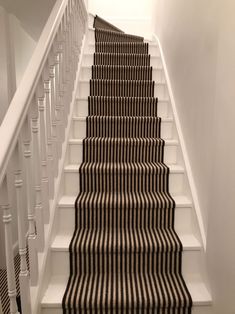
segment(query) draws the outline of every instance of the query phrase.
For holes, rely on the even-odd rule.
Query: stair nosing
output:
[[[81,121],[85,122],[87,117],[88,116],[83,116],[73,115],[72,120],[75,121]],[[161,118],[161,122],[172,122],[174,121],[173,117],[165,117]],[[161,117],[154,117],[156,118],[160,118]]]
[[[185,173],[185,170],[183,166],[176,164],[169,164],[165,165],[168,166],[170,170],[170,174]],[[64,167],[64,172],[69,173],[73,172],[77,173],[78,170],[81,164],[82,163],[79,163],[75,164],[69,164]]]
[[[65,232],[63,233],[57,233],[51,245],[51,251],[54,252],[69,252],[69,244],[72,238],[73,232],[71,232],[71,234]],[[192,240],[196,242],[189,245],[184,243],[184,241],[185,240],[181,241],[183,248],[183,252],[201,251],[202,249],[202,245],[195,235],[192,233],[188,234],[186,234],[191,236],[192,236]],[[68,237],[69,239],[68,243],[69,242],[67,246],[59,246],[55,244],[56,240],[57,242],[61,242],[56,238],[62,237],[60,236]],[[185,234],[181,234],[183,235],[178,234],[178,236],[180,239],[180,241],[182,237],[187,235]]]
[[[83,97],[77,96],[76,99],[76,101],[88,101],[88,96]],[[169,102],[169,98],[168,100],[163,99],[159,99],[159,98],[155,96],[151,98],[158,98],[158,103],[161,102]],[[94,96],[97,97],[113,97],[111,96]],[[124,96],[114,96],[117,98],[121,98]],[[146,98],[144,97],[136,97],[139,98]],[[91,97],[93,97],[92,95]],[[129,98],[131,98],[130,96]]]
[[[82,145],[83,143],[83,139],[81,138],[70,138],[68,142],[69,145]],[[177,146],[179,145],[179,141],[175,139],[166,139],[165,141],[164,139],[165,145],[166,146]]]
[[[60,199],[59,204],[58,202],[58,207],[61,208],[70,208],[70,207],[74,208],[74,204],[76,199],[76,196],[71,196],[63,195]],[[193,205],[189,198],[186,196],[182,195],[178,197],[182,197],[187,200],[184,202],[182,202],[178,201],[177,196],[175,197],[173,197],[175,201],[176,208],[192,208]],[[70,198],[70,202],[65,202],[65,200],[63,200],[67,198]]]
[[[144,67],[148,68],[147,67],[151,68],[152,67],[153,72],[154,71],[158,71],[156,70],[162,71],[164,70],[163,67],[151,66],[151,65],[149,66],[142,66]],[[83,65],[81,69],[83,70],[84,69],[92,69],[92,65],[88,66],[90,65],[85,65],[84,67]],[[133,65],[129,65],[131,66],[126,65],[126,67],[136,67]],[[105,65],[103,66],[111,66],[109,65],[103,64]],[[115,65],[113,66],[117,66],[119,65]]]
[[[62,297],[60,301],[55,302],[51,302],[45,301],[47,294],[46,296],[47,290],[42,299],[41,304],[42,309],[43,308],[61,308],[62,310]],[[211,295],[207,289],[208,294],[208,298],[207,300],[199,301],[201,300],[194,301],[193,299],[193,306],[201,307],[202,306],[211,306],[212,304],[212,299]],[[49,287],[51,282],[52,285],[53,283],[53,290],[55,289],[54,286],[55,288],[54,282],[56,278],[58,282],[58,277],[63,283],[64,288],[65,290],[66,286],[69,276],[64,275],[62,276],[52,276],[48,286]],[[187,286],[191,284],[192,284],[193,281],[191,280],[185,280]],[[200,277],[200,281],[198,280],[197,279],[197,283],[203,283],[205,287],[206,287],[202,279]]]
[[[146,42],[149,44],[149,48],[150,46],[153,47],[159,48],[159,44],[158,46],[157,42]],[[94,46],[95,48],[95,42],[93,43],[88,43],[88,46]],[[141,42],[136,42],[141,44],[143,43]]]
[[[91,53],[93,52],[84,52],[84,56],[89,56],[93,57],[95,52]],[[161,61],[161,57],[160,56],[150,55],[150,60],[151,59],[160,59]],[[108,53],[111,54],[119,54],[117,53]],[[137,53],[139,55],[143,55],[143,54]],[[128,53],[123,53],[126,54],[130,54]],[[149,57],[149,54],[145,54],[146,55],[148,55]]]

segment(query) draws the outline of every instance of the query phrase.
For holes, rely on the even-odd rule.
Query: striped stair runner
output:
[[[96,43],[88,103],[88,115],[86,125],[86,137],[83,141],[83,161],[79,169],[80,183],[80,191],[75,203],[75,229],[70,245],[70,274],[63,300],[63,313],[131,313],[186,314],[191,313],[192,301],[181,273],[182,245],[174,229],[175,202],[169,193],[169,169],[164,163],[164,140],[160,138],[161,118],[157,116],[157,100],[154,96],[154,85],[148,52],[148,46],[141,37],[124,34],[97,16],[94,23]]]

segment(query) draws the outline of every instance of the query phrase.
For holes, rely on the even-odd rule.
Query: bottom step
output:
[[[42,300],[41,305],[41,314],[62,314],[62,300],[66,286],[68,277],[62,276],[53,276]],[[186,282],[188,288],[193,300],[193,309],[192,314],[212,314],[211,301],[212,303],[211,297],[207,289],[204,284],[200,281],[192,281],[190,282]]]

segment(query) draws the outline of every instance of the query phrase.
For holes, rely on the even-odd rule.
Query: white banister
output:
[[[48,235],[52,229],[52,222],[54,215],[55,201],[59,194],[59,183],[62,173],[58,168],[65,156],[64,140],[68,133],[68,118],[71,122],[71,105],[75,98],[74,85],[78,78],[77,73],[83,38],[87,27],[87,12],[83,0],[57,0],[43,31],[34,53],[11,103],[0,128],[1,147],[0,152],[0,206],[3,212],[8,289],[8,294],[10,301],[10,314],[18,314],[16,299],[16,279],[19,279],[20,287],[20,297],[22,314],[33,314],[37,305],[36,299],[40,297],[40,291],[35,299],[36,288],[41,282],[41,271],[46,262],[46,256],[50,239]],[[20,263],[20,269],[19,278],[15,278],[13,246],[19,247]],[[11,209],[11,205],[15,210],[17,216],[14,220],[14,228],[19,231],[13,233]],[[31,287],[35,287],[31,296]],[[29,267],[27,263],[27,253],[29,260]],[[42,264],[42,255],[44,259]]]

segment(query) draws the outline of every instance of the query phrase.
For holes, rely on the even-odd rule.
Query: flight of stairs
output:
[[[178,139],[173,117],[163,70],[158,45],[154,42],[149,42],[149,53],[151,56],[151,65],[153,68],[153,79],[156,83],[154,93],[158,98],[158,116],[162,117],[161,126],[161,137],[165,140],[164,157],[164,161],[170,169],[169,182],[169,189],[171,194],[174,198],[176,204],[175,215],[175,229],[183,245],[182,266],[182,272],[193,301],[193,308],[192,313],[208,314],[211,313],[211,298],[203,279],[204,273],[202,258],[202,247],[197,220],[193,206]],[[57,314],[62,313],[62,300],[67,283],[69,272],[69,246],[74,230],[74,220],[75,214],[74,203],[79,190],[79,177],[78,172],[79,166],[82,162],[83,146],[83,140],[86,136],[86,117],[88,114],[88,96],[90,93],[90,88],[89,81],[91,77],[91,67],[93,63],[93,55],[95,48],[94,30],[92,29],[93,21],[92,16],[89,17],[91,21],[86,43],[85,52],[82,61],[82,66],[79,83],[77,91],[77,97],[67,150],[67,156],[63,180],[61,186],[61,196],[57,210],[57,233],[51,245],[50,267],[48,272],[50,275],[49,284],[42,299],[41,306],[41,313],[46,314]]]

